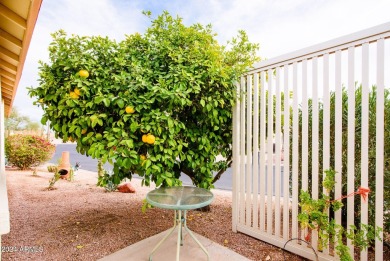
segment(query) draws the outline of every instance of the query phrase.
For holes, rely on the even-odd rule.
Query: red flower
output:
[[[368,194],[370,193],[370,189],[368,188],[363,187],[359,187],[356,193],[356,194],[360,194],[363,198],[364,202],[366,202],[366,198],[368,198]]]

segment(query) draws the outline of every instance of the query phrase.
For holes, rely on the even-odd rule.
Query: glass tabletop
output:
[[[179,210],[187,210],[199,208],[209,205],[212,201],[214,197],[212,193],[208,190],[202,188],[185,186],[175,187],[159,188],[149,192],[146,197],[147,202],[152,205],[161,208]]]

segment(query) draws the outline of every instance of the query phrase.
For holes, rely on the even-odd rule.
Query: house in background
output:
[[[10,230],[10,223],[5,171],[5,164],[4,135],[5,137],[4,119],[10,115],[13,103],[22,73],[29,46],[42,2],[42,0],[0,0],[0,86],[1,90],[0,97],[0,246],[1,244],[1,235],[7,234]]]

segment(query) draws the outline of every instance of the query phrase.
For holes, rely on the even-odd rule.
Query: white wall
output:
[[[5,157],[4,138],[5,130],[4,125],[5,121],[4,114],[4,101],[1,96],[1,91],[0,94],[0,149],[0,236],[9,233],[10,229],[10,222],[8,202],[5,171]],[[0,261],[1,259],[1,252],[0,254]],[[1,86],[1,80],[0,82],[0,88]]]

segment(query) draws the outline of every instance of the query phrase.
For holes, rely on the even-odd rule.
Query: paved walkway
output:
[[[161,233],[129,246],[99,260],[102,261],[125,261],[123,260],[131,261],[145,261],[149,260],[149,255],[154,247],[170,229]],[[227,248],[212,241],[198,234],[194,233],[195,236],[209,252],[210,260],[215,261],[247,261],[248,259]],[[207,260],[206,255],[190,236],[189,234],[183,231],[184,243],[180,250],[180,261],[195,261]],[[176,260],[177,232],[176,230],[160,247],[153,256],[153,261],[169,261]]]

